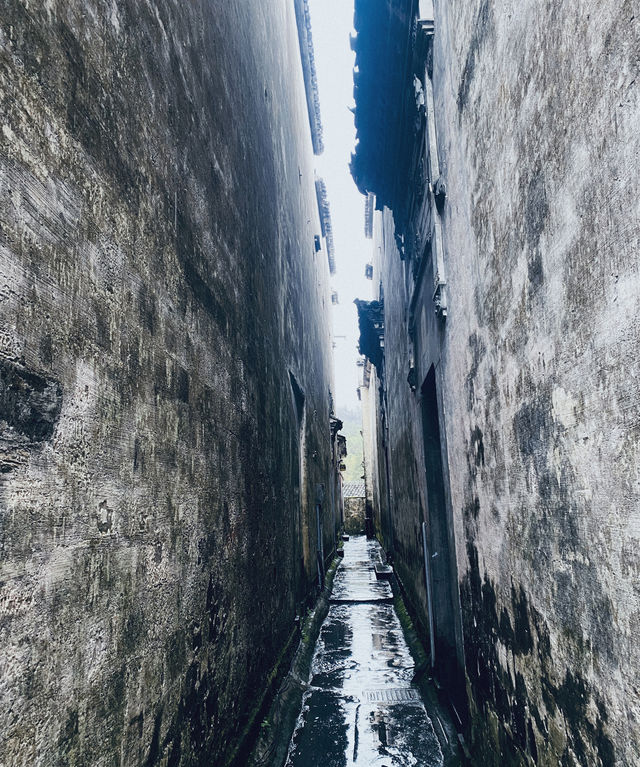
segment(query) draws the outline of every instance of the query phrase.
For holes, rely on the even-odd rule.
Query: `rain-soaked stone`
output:
[[[392,591],[388,582],[376,580],[375,567],[380,551],[378,544],[361,536],[353,538],[345,544],[345,556],[336,575],[330,610],[319,637],[312,664],[310,684],[290,747],[287,767],[345,767],[349,764],[371,767],[432,767],[443,765],[444,758],[431,721],[418,690],[412,683],[414,664],[392,603]]]

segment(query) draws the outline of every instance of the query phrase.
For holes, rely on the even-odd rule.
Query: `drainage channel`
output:
[[[393,595],[389,582],[376,578],[375,566],[381,556],[378,542],[359,536],[346,542],[344,558],[336,575],[328,615],[322,627],[313,658],[309,690],[304,693],[303,705],[289,749],[286,767],[345,767],[351,765],[374,767],[441,767],[445,761],[438,737],[419,691],[412,682],[415,666],[392,603]]]

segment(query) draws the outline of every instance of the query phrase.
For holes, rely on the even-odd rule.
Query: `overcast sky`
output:
[[[335,345],[336,412],[339,418],[341,408],[359,406],[356,391],[358,385],[357,352],[358,330],[354,298],[370,299],[371,295],[371,282],[364,277],[365,264],[370,260],[372,242],[364,237],[364,197],[358,192],[349,172],[348,164],[355,142],[353,115],[347,107],[353,106],[353,77],[354,53],[350,50],[349,35],[353,30],[353,0],[310,0],[310,7],[325,149],[323,154],[315,159],[318,173],[326,182],[333,226],[337,272],[333,279],[333,287],[338,291],[340,304],[333,308]]]

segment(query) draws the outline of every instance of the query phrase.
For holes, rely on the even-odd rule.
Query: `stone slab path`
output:
[[[329,613],[323,625],[313,659],[310,684],[290,747],[287,767],[344,767],[351,765],[367,767],[440,767],[445,761],[431,721],[417,689],[412,683],[414,664],[392,603],[392,591],[388,582],[376,580],[375,567],[380,551],[378,543],[359,536],[345,542],[345,555],[336,575]]]

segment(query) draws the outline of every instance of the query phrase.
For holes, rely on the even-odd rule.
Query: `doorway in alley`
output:
[[[438,675],[443,681],[452,687],[456,687],[457,671],[456,632],[455,628],[457,593],[457,577],[453,565],[453,538],[447,508],[445,492],[445,475],[443,465],[441,443],[441,433],[436,384],[435,369],[432,365],[421,389],[421,404],[428,506],[427,510],[428,554],[425,559],[427,581],[431,589],[431,608],[432,634],[434,639],[435,663]]]

